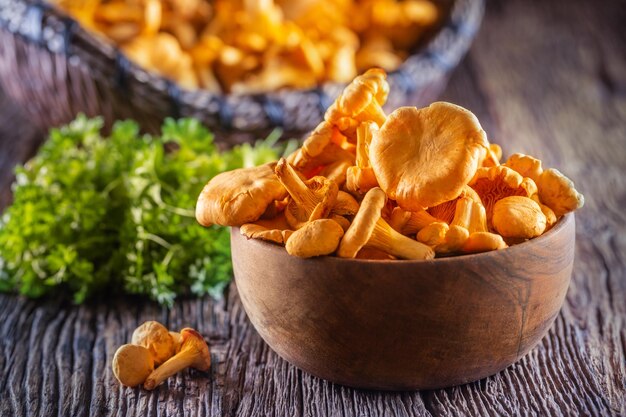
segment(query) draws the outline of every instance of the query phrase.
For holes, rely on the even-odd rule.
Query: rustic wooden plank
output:
[[[557,166],[574,179],[588,201],[577,217],[578,240],[573,280],[563,310],[547,337],[521,361],[497,375],[475,383],[449,389],[423,392],[389,393],[355,390],[316,379],[285,363],[262,342],[246,318],[233,286],[224,300],[185,299],[169,311],[136,299],[100,300],[78,308],[60,300],[28,301],[16,296],[0,295],[0,415],[152,416],[223,415],[327,416],[534,415],[626,415],[626,214],[623,209],[626,204],[626,59],[624,55],[626,10],[622,2],[551,1],[491,1],[481,33],[467,60],[456,72],[444,97],[472,109],[479,117],[492,140],[503,145],[505,152],[524,151],[541,157],[548,166]],[[116,348],[129,339],[133,328],[147,319],[157,319],[174,328],[196,326],[212,345],[213,369],[208,373],[185,371],[153,392],[119,387],[109,366]],[[19,123],[19,110],[0,103],[0,204],[8,202],[9,167],[32,154],[40,136],[26,123]]]

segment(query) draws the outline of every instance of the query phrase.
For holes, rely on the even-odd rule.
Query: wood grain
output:
[[[626,18],[624,2],[492,0],[488,5],[486,21],[471,52],[453,78],[443,98],[471,108],[481,120],[491,140],[502,144],[506,154],[516,151],[532,153],[571,176],[588,201],[577,215],[577,247],[572,281],[564,307],[547,337],[523,359],[496,375],[471,384],[443,390],[385,393],[350,389],[319,380],[293,368],[273,353],[254,331],[244,313],[234,285],[221,302],[208,299],[185,299],[169,312],[135,299],[97,300],[87,306],[75,307],[58,300],[28,301],[16,296],[0,295],[0,415],[125,416],[257,416],[378,416],[553,415],[557,416],[626,415],[626,211],[626,63],[624,22]],[[212,343],[214,366],[210,374],[187,371],[152,393],[119,387],[111,374],[110,361],[117,346],[130,338],[133,327],[147,319],[156,319],[174,328],[194,326]],[[11,121],[0,128],[0,180],[6,186],[11,171],[7,168],[30,153],[37,135],[18,136],[15,109],[5,103],[0,109],[0,118]]]
[[[575,237],[574,215],[567,215],[548,232],[538,238],[504,250],[424,261],[379,261],[332,258],[304,259],[289,255],[282,246],[244,237],[237,227],[231,230],[234,277],[244,309],[255,329],[275,352],[304,371],[330,381],[357,388],[392,390],[432,389],[458,385],[496,374],[518,360],[541,340],[558,314],[568,289],[574,259]]]

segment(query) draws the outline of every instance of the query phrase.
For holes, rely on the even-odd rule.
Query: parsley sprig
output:
[[[17,291],[29,297],[38,297],[57,291],[71,292],[74,302],[80,303],[98,292],[122,289],[128,293],[146,295],[164,305],[172,305],[177,295],[184,293],[219,295],[232,276],[228,231],[220,227],[202,228],[196,223],[194,212],[196,199],[206,181],[220,172],[244,166],[251,166],[277,159],[284,148],[276,145],[276,134],[253,145],[243,145],[221,152],[214,144],[212,135],[194,119],[166,120],[160,136],[141,135],[137,124],[131,121],[117,122],[108,137],[101,136],[102,120],[80,116],[69,125],[51,131],[49,139],[34,158],[16,170],[16,180],[13,186],[14,203],[0,217],[0,291]]]

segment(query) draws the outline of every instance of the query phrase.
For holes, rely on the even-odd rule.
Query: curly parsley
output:
[[[51,131],[49,139],[34,158],[16,170],[16,180],[13,186],[14,203],[0,217],[0,292],[18,291],[27,297],[39,297],[55,291],[69,291],[77,304],[99,291],[121,289],[128,293],[146,295],[164,305],[171,305],[178,294],[186,293],[219,295],[232,276],[228,231],[220,227],[202,228],[196,222],[194,214],[195,201],[206,181],[220,172],[244,166],[251,166],[277,159],[280,153],[274,136],[253,145],[242,145],[227,151],[219,151],[213,143],[213,137],[197,120],[165,120],[160,136],[140,135],[138,125],[131,121],[117,122],[107,138],[101,135],[102,120],[80,116],[67,126]]]

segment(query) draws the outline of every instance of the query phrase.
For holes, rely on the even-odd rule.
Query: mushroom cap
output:
[[[504,249],[508,246],[501,236],[497,234],[488,232],[475,232],[470,235],[465,242],[461,251],[470,253],[485,252],[495,250]]]
[[[546,169],[541,175],[538,183],[539,191],[539,197],[542,203],[551,208],[558,217],[562,215],[580,208],[584,205],[584,196],[576,190],[573,182],[559,171],[555,169]]]
[[[481,158],[489,144],[477,118],[469,111],[459,106],[443,102],[436,102],[425,108],[401,107],[390,114],[377,135],[373,136],[369,155],[372,166],[381,188],[405,210],[416,211],[423,208],[435,206],[458,196],[464,187],[474,176]]]
[[[507,161],[503,165],[514,170],[524,177],[528,177],[537,183],[543,171],[541,160],[535,158],[531,156],[520,153],[515,153],[509,157]]]
[[[340,243],[337,256],[349,258],[354,258],[359,251],[369,240],[376,226],[387,200],[387,197],[383,190],[377,187],[367,192],[353,221]]]
[[[356,199],[351,195],[343,191],[338,191],[337,198],[332,208],[331,213],[336,214],[342,216],[351,215],[355,215],[358,211],[360,206]]]
[[[540,206],[530,198],[521,196],[510,196],[502,199],[496,202],[493,209],[492,224],[495,230],[502,236],[506,238],[513,238],[530,239],[540,235],[545,231],[547,223],[546,217],[543,213]]]
[[[469,185],[474,189],[479,196],[486,210],[488,224],[491,224],[493,209],[494,204],[500,199],[511,196],[522,196],[529,197],[537,192],[537,187],[533,180],[527,177],[523,177],[515,171],[503,165],[486,168],[481,168],[477,170],[476,174]]]
[[[195,358],[190,366],[201,371],[206,371],[210,369],[211,363],[211,359],[209,347],[202,336],[195,330],[191,328],[183,328],[180,333],[182,338],[181,351],[188,349],[195,351]]]
[[[258,239],[283,244],[286,242],[293,232],[293,231],[286,218],[284,212],[272,219],[262,219],[255,222],[245,224],[240,227],[240,233],[250,239]]]
[[[131,344],[125,344],[118,348],[114,355],[112,363],[112,369],[115,376],[121,384],[131,387],[137,386],[143,383],[148,376],[154,369],[154,363],[153,358],[149,350],[142,346]]]
[[[211,179],[205,186],[198,199],[196,207],[196,219],[202,226],[209,226],[213,224],[225,226],[237,226],[258,220],[270,204],[275,201],[284,199],[287,195],[287,191],[278,180],[274,172],[275,163],[269,163],[257,167],[237,169],[219,174]]]
[[[293,233],[286,242],[286,249],[289,254],[297,257],[306,258],[331,254],[336,250],[344,233],[343,229],[336,221],[329,219],[319,219],[308,223]]]
[[[386,75],[385,71],[379,68],[373,68],[353,79],[351,83],[346,86],[342,93],[328,109],[325,114],[325,120],[331,123],[336,124],[340,123],[343,118],[354,119],[361,121],[373,120],[378,124],[384,123],[384,115],[381,108],[386,102],[389,91],[389,85],[386,80]],[[368,113],[368,107],[370,111],[376,108],[380,111],[364,115],[362,113]]]
[[[154,360],[156,366],[158,366],[174,355],[176,350],[176,343],[172,338],[167,328],[160,323],[155,321],[146,321],[134,330],[131,339],[131,344],[145,347],[151,354]]]
[[[444,222],[434,222],[420,230],[417,234],[417,240],[432,247],[442,244],[445,240],[446,235],[449,229],[449,225]]]
[[[339,161],[348,161],[353,164],[356,156],[340,145],[345,144],[345,139],[336,127],[326,121],[322,121],[304,141],[300,149],[296,151],[290,156],[289,161],[295,168],[303,172],[322,166],[329,165]]]
[[[444,242],[439,244],[440,245],[435,246],[435,252],[438,254],[446,254],[461,251],[463,247],[467,241],[470,235],[469,231],[465,228],[461,226],[455,225],[450,225],[445,237]]]

